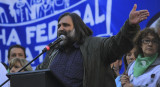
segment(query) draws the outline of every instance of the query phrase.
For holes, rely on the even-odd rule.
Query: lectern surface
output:
[[[10,78],[10,81],[11,87],[64,87],[60,80],[54,75],[53,76],[53,72],[52,74],[49,69],[44,69],[46,70],[42,70],[30,71],[25,72],[11,73],[6,75]]]

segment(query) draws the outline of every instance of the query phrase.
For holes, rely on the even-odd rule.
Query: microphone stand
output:
[[[32,61],[29,62],[18,71],[19,72],[20,72],[24,69],[30,64],[34,61],[44,53],[48,51],[48,49],[49,51],[51,47],[53,47],[63,40],[65,37],[63,35],[63,37],[58,39],[58,40],[53,43],[50,43],[49,46],[46,46],[39,55],[35,57]],[[0,85],[0,87],[1,87],[10,80],[9,78],[4,82]]]
[[[43,50],[42,52],[31,61],[29,62],[18,71],[19,72],[20,72],[24,69],[30,64],[34,61],[44,53],[48,50]],[[9,78],[4,82],[0,85],[0,87],[1,87],[10,80]]]

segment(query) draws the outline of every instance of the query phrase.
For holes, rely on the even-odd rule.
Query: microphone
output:
[[[60,42],[66,39],[66,36],[64,35],[60,35],[57,39],[56,41],[55,39],[55,41],[51,43],[42,50],[42,52],[31,61],[29,62],[18,71],[19,72],[20,72],[25,69],[25,68],[39,57],[44,53],[49,50],[50,50],[50,48],[55,46],[56,45]],[[9,78],[1,84],[0,83],[0,87],[1,87],[11,79]]]
[[[49,51],[51,47],[53,47],[57,44],[66,39],[66,36],[65,35],[61,35],[53,42],[52,42],[43,49],[42,52],[44,52]]]

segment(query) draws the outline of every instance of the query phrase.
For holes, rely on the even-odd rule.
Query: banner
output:
[[[105,0],[0,0],[0,61],[6,63],[7,65],[8,61],[8,57],[7,59],[8,52],[8,48],[12,45],[19,44],[26,48],[26,50],[27,60],[30,61],[39,54],[40,54],[43,48],[48,44],[54,41],[57,37],[57,31],[58,17],[62,14],[66,12],[72,12],[77,13],[88,26],[93,30],[94,34],[94,36],[105,37],[109,37],[117,34],[119,31],[121,27],[128,18],[130,12],[132,8],[135,3],[137,4],[137,10],[145,9],[149,9],[150,14],[149,18],[141,23],[140,24],[140,25],[142,29],[146,27],[147,26],[154,26],[155,21],[159,18],[160,14],[159,15],[160,10],[159,6],[160,4],[160,0]],[[43,60],[45,56],[45,54],[44,54],[31,64],[34,67],[41,63],[42,63]]]

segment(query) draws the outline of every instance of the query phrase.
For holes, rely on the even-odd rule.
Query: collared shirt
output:
[[[130,78],[130,84],[131,82],[134,86],[135,87],[159,87],[159,83],[160,79],[159,80],[160,76],[160,75],[159,71],[160,73],[159,67],[160,69],[160,64],[158,64],[160,61],[159,56],[154,63],[150,66],[146,72],[141,75],[137,77],[134,77],[133,74],[134,70],[133,72],[133,66],[134,68],[135,61],[131,64],[128,71],[128,75]]]
[[[80,50],[80,46],[76,44],[74,44],[72,48],[72,49],[69,50],[69,52],[67,52],[61,49],[52,62],[50,66],[51,71],[59,78],[66,87],[80,87],[84,84],[82,83],[83,81],[83,73],[84,69],[83,66],[83,62],[82,55]]]

